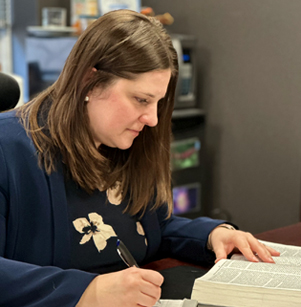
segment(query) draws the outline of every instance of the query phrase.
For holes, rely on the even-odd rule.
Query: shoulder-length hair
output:
[[[63,161],[72,179],[88,192],[98,189],[103,190],[115,187],[119,182],[122,198],[129,197],[129,204],[126,210],[131,214],[144,213],[150,202],[154,204],[152,208],[157,209],[162,203],[167,203],[171,214],[172,203],[170,163],[171,120],[178,73],[177,55],[170,37],[162,26],[157,20],[132,11],[120,10],[108,13],[93,22],[79,38],[73,48],[57,81],[33,100],[20,109],[21,119],[28,132],[31,136],[38,151],[38,157],[40,165],[49,174],[55,170],[58,157]],[[171,76],[165,97],[158,102],[158,125],[152,128],[145,126],[130,148],[125,150],[103,146],[96,148],[90,130],[85,98],[89,91],[97,87],[104,90],[118,78],[134,79],[137,74],[166,69],[171,69]],[[86,77],[94,67],[98,71],[90,77]]]

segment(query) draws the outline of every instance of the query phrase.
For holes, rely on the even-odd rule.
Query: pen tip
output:
[[[119,246],[120,244],[120,240],[118,239],[117,238],[116,246]]]

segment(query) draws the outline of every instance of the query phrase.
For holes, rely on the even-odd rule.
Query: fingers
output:
[[[149,307],[153,306],[157,302],[161,295],[161,289],[160,287],[163,282],[163,276],[159,273],[155,271],[142,269],[134,267],[117,272],[99,275],[92,281],[83,294],[79,302],[78,306],[100,306],[121,307],[119,306],[129,307],[138,306]]]
[[[214,250],[216,257],[215,263],[216,263],[222,259],[227,259],[227,255],[228,255],[225,248],[224,247],[223,243],[221,242],[217,242],[215,245]]]
[[[151,285],[143,285],[141,284],[140,292],[137,298],[137,303],[142,306],[154,306],[159,299],[160,299],[161,293],[161,288],[157,286]]]
[[[161,286],[164,280],[163,276],[159,273],[155,271],[146,269],[140,269],[142,278],[146,280],[146,281],[151,283],[157,286]]]
[[[269,262],[273,263],[275,262],[272,257],[273,256],[280,256],[280,253],[272,248],[258,241],[254,238],[255,242],[255,247],[254,245],[253,250],[261,260],[265,262]]]
[[[155,271],[151,270],[142,269],[136,268],[132,268],[133,270],[135,280],[133,282],[133,287],[137,287],[139,291],[137,298],[138,305],[143,306],[153,306],[159,299],[161,295],[161,290],[160,286],[161,286],[164,280],[163,276],[159,273]]]
[[[260,258],[264,262],[274,263],[272,256],[278,256],[281,254],[275,250],[271,248],[266,246],[260,242],[250,233],[237,230],[230,230],[220,227],[216,227],[211,233],[211,241],[216,257],[215,263],[222,259],[226,259],[229,254],[236,248],[244,255],[247,260],[254,262],[258,262]]]
[[[246,235],[240,237],[241,246],[237,246],[242,253],[249,261],[258,262],[259,260],[258,258],[265,262],[274,263],[274,261],[269,251],[266,247],[266,246],[261,243],[256,239],[249,233],[242,233]],[[258,257],[255,256],[257,255]]]
[[[280,256],[280,252],[279,252],[272,248],[268,246],[266,246],[266,247],[272,256],[277,256],[275,257]]]
[[[227,232],[227,230],[222,230],[223,232],[226,231],[226,236],[227,234],[226,240],[218,242],[215,244],[214,249],[216,255],[216,259],[215,263],[221,260],[222,259],[226,259],[228,254],[232,252],[235,247],[250,261],[254,262],[258,262],[258,258],[254,255],[253,251],[252,240],[251,234],[238,231]]]

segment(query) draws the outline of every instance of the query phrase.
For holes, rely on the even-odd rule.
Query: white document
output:
[[[157,302],[153,307],[182,307],[183,305],[183,300],[160,300],[161,304]]]
[[[186,299],[182,300],[166,300],[162,299],[160,300],[161,304],[158,302],[152,307],[196,307],[198,306],[198,302],[195,300]]]

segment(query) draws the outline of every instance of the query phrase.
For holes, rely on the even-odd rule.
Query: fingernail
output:
[[[257,262],[259,262],[258,258],[255,256],[253,256],[252,259],[252,261]]]

